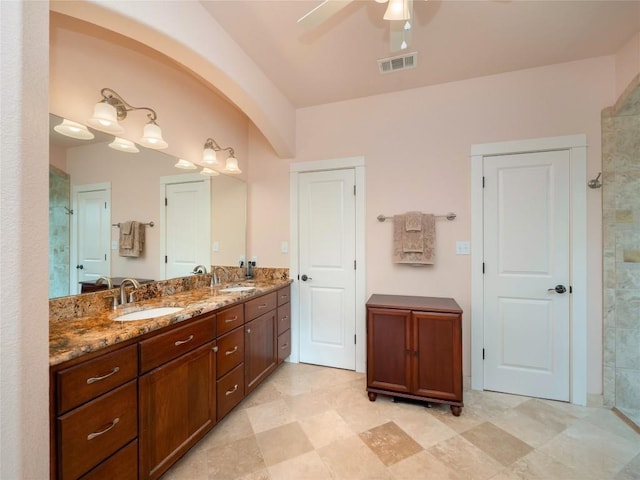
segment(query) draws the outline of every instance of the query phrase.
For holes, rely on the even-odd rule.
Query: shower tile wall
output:
[[[640,425],[640,115],[602,116],[603,140],[603,229],[604,315],[604,401],[606,405],[615,406],[636,423]]]
[[[49,177],[49,298],[69,295],[70,241],[70,217],[68,209],[70,208],[70,179],[68,175],[50,166]]]

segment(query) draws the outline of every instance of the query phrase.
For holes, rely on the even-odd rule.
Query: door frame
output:
[[[72,198],[72,209],[70,235],[69,279],[70,283],[69,288],[70,295],[74,295],[79,294],[81,289],[78,282],[78,273],[74,263],[77,265],[78,245],[78,193],[85,192],[104,190],[107,196],[107,207],[106,218],[108,218],[109,227],[111,227],[111,182],[102,182],[100,183],[84,184],[71,186]],[[106,231],[109,232],[109,236],[106,240],[107,251],[106,252],[107,257],[105,261],[107,266],[106,276],[111,276],[111,229],[107,227]]]
[[[290,278],[294,281],[291,285],[291,342],[292,348],[289,362],[299,363],[300,334],[299,323],[300,314],[299,293],[299,283],[297,279],[299,273],[299,248],[298,235],[299,231],[298,214],[298,203],[299,199],[298,190],[300,173],[336,170],[353,169],[355,173],[356,194],[355,203],[355,241],[356,245],[355,306],[356,355],[355,364],[357,372],[366,372],[366,286],[365,241],[365,160],[363,156],[304,162],[295,162],[290,164]]]
[[[483,158],[489,156],[562,150],[570,150],[570,283],[573,289],[570,300],[570,403],[586,406],[587,400],[587,203],[586,195],[587,173],[587,143],[585,134],[574,135],[483,144],[471,145],[471,347],[471,385],[474,390],[484,390],[484,368],[482,355],[484,330],[484,281],[482,268],[484,247],[483,242],[484,219],[482,178],[483,174]]]
[[[160,239],[159,272],[162,279],[166,279],[166,265],[164,259],[166,254],[166,220],[165,203],[166,185],[173,184],[203,182],[205,186],[205,196],[209,199],[205,207],[206,215],[209,219],[209,227],[206,232],[207,239],[208,265],[211,266],[211,177],[204,176],[199,173],[187,173],[177,175],[161,176],[159,184],[159,229]]]

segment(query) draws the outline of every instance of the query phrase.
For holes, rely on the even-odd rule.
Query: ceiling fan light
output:
[[[116,150],[129,153],[137,153],[140,151],[133,142],[127,139],[119,137],[115,137],[114,141],[108,144],[109,147]]]
[[[225,168],[224,167],[223,172],[231,174],[238,174],[242,173],[238,166],[238,162],[236,158],[231,155],[227,158]]]
[[[191,162],[180,158],[176,164],[174,164],[174,167],[181,169],[192,170],[197,168],[198,167]]]
[[[169,147],[162,137],[162,133],[160,128],[156,123],[151,122],[146,124],[144,128],[143,135],[139,142],[143,146],[154,149],[163,149]]]
[[[389,0],[388,6],[385,13],[383,17],[384,20],[392,21],[405,20],[410,20],[410,14],[408,6],[408,0]]]
[[[72,121],[70,120],[65,119],[58,125],[54,126],[54,130],[59,133],[66,136],[77,139],[86,140],[94,139],[94,135],[88,130],[86,126]]]
[[[405,31],[410,30],[412,27],[410,21],[407,20],[403,27]]]
[[[93,116],[86,122],[91,126],[102,131],[116,135],[124,132],[124,128],[118,123],[117,115],[117,111],[115,107],[105,102],[99,102],[95,105]]]
[[[402,50],[406,50],[408,47],[407,42],[404,40],[403,40],[400,46],[401,51]]]

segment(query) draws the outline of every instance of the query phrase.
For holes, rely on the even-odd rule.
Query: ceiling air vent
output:
[[[417,52],[413,52],[404,55],[377,60],[379,68],[380,73],[383,74],[389,73],[406,69],[413,68],[417,65]]]

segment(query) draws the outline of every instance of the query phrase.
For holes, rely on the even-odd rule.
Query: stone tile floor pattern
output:
[[[466,391],[461,417],[453,417],[448,406],[436,405],[426,409],[422,404],[391,401],[390,397],[380,395],[376,402],[369,402],[365,389],[365,375],[349,371],[287,362],[237,407],[171,469],[163,476],[163,480],[282,480],[333,480],[496,479],[626,480],[640,479],[640,435],[608,409],[581,407],[564,403],[491,392]]]

